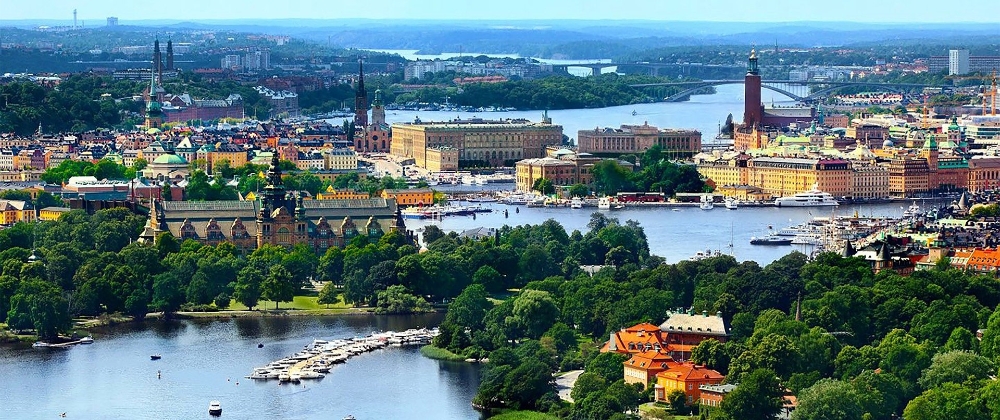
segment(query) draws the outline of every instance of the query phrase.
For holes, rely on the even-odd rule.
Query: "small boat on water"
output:
[[[352,415],[348,415],[342,420],[356,420],[356,418]]]
[[[47,348],[51,346],[51,344],[44,342],[40,341],[36,341],[32,346],[34,348]]]
[[[161,355],[157,354],[153,354],[155,355],[151,355],[150,358],[152,360],[160,360],[162,358]]]
[[[611,202],[609,197],[602,197],[598,199],[598,204],[597,206],[599,210],[610,210],[611,208]]]
[[[577,197],[574,197],[571,202],[570,208],[574,209],[582,209],[583,207],[583,200]]]
[[[91,344],[95,341],[94,340],[92,336],[88,336],[81,338],[79,341],[80,344]]]
[[[727,197],[725,200],[725,208],[729,210],[736,210],[738,207],[738,203],[736,199],[731,197]]]
[[[701,196],[701,200],[699,206],[703,210],[710,210],[714,208],[714,204],[712,196],[707,194]]]
[[[915,217],[920,214],[920,207],[915,200],[903,213],[902,216],[904,218],[910,218]]]
[[[221,403],[218,401],[213,400],[210,403],[208,411],[210,415],[215,416],[221,416],[222,412]]]

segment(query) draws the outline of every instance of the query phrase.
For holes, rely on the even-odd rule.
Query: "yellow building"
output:
[[[247,151],[241,147],[233,144],[225,143],[217,143],[213,151],[212,151],[207,154],[207,163],[211,169],[215,163],[224,160],[228,160],[230,168],[237,168],[243,166],[248,162]]]
[[[381,197],[387,199],[393,198],[399,207],[408,206],[412,206],[429,205],[433,204],[434,192],[429,188],[413,188],[411,189],[386,189],[381,192]]]
[[[576,184],[590,185],[593,180],[592,167],[603,159],[584,153],[575,154],[564,149],[563,153],[557,152],[554,157],[548,157],[522,160],[515,163],[516,187],[517,191],[530,192],[536,180],[543,178],[550,180],[555,187],[564,187]],[[634,170],[634,165],[624,161],[618,161],[619,165],[630,171]]]
[[[451,147],[433,147],[426,150],[426,169],[433,172],[458,171],[459,155],[459,151]]]
[[[52,221],[57,220],[63,214],[72,210],[70,208],[62,207],[47,207],[39,210],[38,219],[44,221]]]
[[[551,124],[550,118],[544,117],[541,123],[533,123],[527,120],[485,120],[477,118],[444,122],[419,122],[392,125],[392,139],[390,153],[399,157],[414,159],[416,165],[422,168],[429,168],[428,150],[451,148],[456,150],[459,164],[464,162],[497,166],[510,165],[517,160],[543,157],[547,146],[560,145],[563,139],[562,126]]]
[[[776,197],[790,196],[810,189],[815,187],[836,197],[850,196],[853,176],[850,161],[835,159],[811,159],[762,157],[750,160],[748,164],[749,170],[748,184],[761,188],[764,192]]]
[[[887,166],[871,164],[873,165],[855,166],[852,169],[853,173],[852,182],[852,192],[851,196],[856,199],[880,199],[889,197],[889,172]]]
[[[898,158],[890,161],[889,168],[889,190],[892,195],[900,197],[906,197],[921,193],[927,192],[930,188],[930,172],[927,160],[920,158]]]
[[[367,192],[352,190],[354,189],[334,189],[332,186],[327,188],[324,192],[317,194],[316,199],[321,200],[333,200],[356,199],[366,199],[371,198]]]
[[[35,220],[35,211],[28,202],[17,200],[0,200],[0,225],[11,225],[18,222],[31,222]]]

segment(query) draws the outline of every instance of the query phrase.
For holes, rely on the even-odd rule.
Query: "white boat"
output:
[[[51,344],[44,342],[40,341],[36,341],[32,346],[34,348],[47,348],[51,346]]]
[[[577,197],[574,197],[571,201],[570,207],[573,209],[582,209],[583,207],[583,200]]]
[[[902,217],[905,218],[910,218],[915,217],[920,214],[920,207],[915,201],[903,212]]]
[[[707,194],[701,196],[701,200],[699,206],[703,210],[710,210],[714,208],[714,204],[712,196]]]
[[[839,204],[831,194],[818,190],[815,185],[813,188],[805,192],[799,193],[789,197],[781,197],[775,200],[775,206],[782,207],[804,207],[827,206],[838,206]]]
[[[80,344],[91,344],[95,341],[94,340],[92,336],[88,336],[84,337],[79,340]]]
[[[731,210],[736,210],[738,207],[738,203],[736,199],[731,197],[727,197],[725,200],[725,205],[726,209]]]
[[[796,236],[792,238],[791,244],[798,245],[819,245],[823,242],[821,237],[817,234],[804,233]]]
[[[700,261],[705,259],[722,255],[720,250],[713,251],[709,250],[699,251],[693,256],[689,257],[689,261]]]
[[[611,208],[611,201],[609,197],[602,197],[598,199],[598,203],[597,208],[600,210],[610,210]]]
[[[222,413],[221,403],[218,401],[211,401],[209,407],[208,411],[210,415],[215,416],[220,416]]]

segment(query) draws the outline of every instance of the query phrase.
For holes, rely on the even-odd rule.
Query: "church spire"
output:
[[[367,92],[364,85],[363,70],[363,59],[359,59],[359,75],[356,93],[355,104],[355,117],[354,122],[356,130],[364,130],[368,125],[368,113]]]

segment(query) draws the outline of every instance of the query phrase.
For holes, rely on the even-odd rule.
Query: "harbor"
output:
[[[439,332],[437,328],[428,329],[422,328],[396,332],[374,333],[364,337],[340,339],[330,341],[316,339],[302,350],[288,357],[277,360],[263,367],[256,368],[245,378],[256,380],[276,380],[280,383],[298,383],[302,380],[321,379],[336,365],[346,363],[351,357],[390,346],[419,345],[428,344]],[[261,342],[259,348],[264,347]]]

